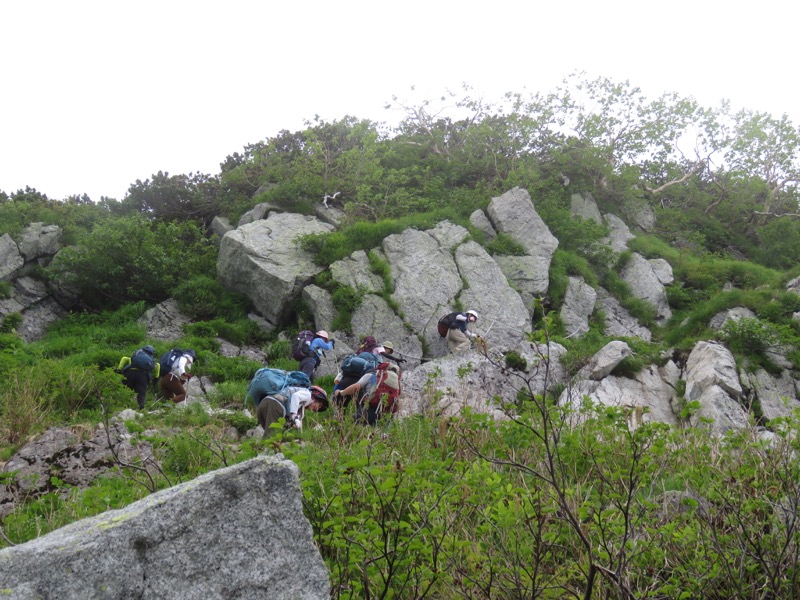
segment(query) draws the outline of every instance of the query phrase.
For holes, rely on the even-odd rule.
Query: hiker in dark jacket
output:
[[[155,360],[155,348],[150,345],[146,345],[135,352],[131,357],[123,356],[118,366],[118,370],[122,372],[124,378],[123,383],[136,393],[138,406],[139,410],[144,409],[148,382],[153,378],[158,379],[160,374],[160,366],[157,360]],[[140,362],[136,356],[140,351],[146,355],[144,362]]]
[[[161,391],[165,398],[172,400],[176,404],[185,400],[187,396],[185,385],[192,376],[190,370],[196,358],[196,352],[190,349],[184,350],[181,356],[173,362],[171,370],[167,373],[163,374],[160,379],[160,385]]]
[[[447,336],[448,347],[451,353],[464,351],[469,349],[473,338],[478,336],[467,329],[468,324],[475,323],[478,319],[478,313],[474,310],[470,309],[463,313],[458,313],[455,318],[453,325],[449,328]]]
[[[315,337],[311,342],[309,348],[310,354],[304,357],[299,363],[299,370],[306,374],[312,382],[315,376],[315,372],[320,363],[325,350],[330,350],[334,349],[335,341],[331,339],[326,331],[322,330],[316,332]]]

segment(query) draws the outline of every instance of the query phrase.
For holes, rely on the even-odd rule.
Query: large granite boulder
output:
[[[536,279],[540,281],[548,277],[551,260],[554,253],[558,246],[558,241],[535,210],[532,200],[528,191],[520,188],[514,188],[499,197],[492,198],[486,212],[496,232],[507,234],[519,243],[526,249],[527,255],[533,258],[535,263],[535,271],[544,276]],[[546,293],[546,289],[540,293]]]
[[[304,516],[297,467],[279,455],[261,456],[228,468],[211,472],[188,482],[151,495],[120,510],[113,510],[66,526],[47,535],[18,546],[0,550],[0,579],[4,599],[52,598],[81,600],[107,598],[261,599],[288,600],[328,600],[330,593],[329,575],[313,539],[312,528]]]
[[[657,322],[662,325],[671,317],[672,313],[667,300],[666,291],[652,263],[637,253],[632,253],[631,257],[622,270],[621,276],[628,285],[633,296],[646,301],[655,308]]]
[[[242,225],[226,234],[221,241],[217,264],[217,275],[220,282],[227,288],[244,294],[251,300],[258,311],[268,322],[275,324],[280,323],[290,311],[292,302],[299,298],[302,289],[322,268],[314,263],[311,255],[302,249],[298,243],[299,238],[305,235],[332,232],[333,227],[313,217],[290,213],[272,213],[267,218]]]
[[[747,413],[740,402],[743,391],[738,376],[734,357],[724,345],[714,342],[700,341],[695,345],[687,359],[684,377],[686,381],[685,397],[687,401],[699,401],[700,409],[693,413],[689,423],[694,426],[702,425],[707,420],[711,422],[711,429],[722,432],[731,428],[744,428],[750,425]]]
[[[9,280],[13,278],[16,273],[24,264],[25,260],[19,249],[17,244],[10,235],[6,233],[0,236],[0,280]]]

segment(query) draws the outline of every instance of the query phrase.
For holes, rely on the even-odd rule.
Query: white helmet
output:
[[[471,309],[466,311],[466,315],[471,316],[469,315],[473,316],[476,321],[477,321],[479,316],[477,312],[474,310]]]

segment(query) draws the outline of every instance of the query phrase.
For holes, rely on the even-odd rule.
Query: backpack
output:
[[[356,352],[358,354],[364,352],[372,352],[374,348],[378,346],[376,339],[372,336],[367,336],[363,338],[363,339],[361,344]]]
[[[398,408],[397,399],[401,392],[401,372],[399,367],[392,363],[381,363],[376,369],[375,374],[376,380],[374,388],[370,396],[367,401],[370,406],[374,407],[383,401],[383,405],[382,410],[393,413],[397,412]]]
[[[437,329],[440,337],[446,337],[448,333],[449,329],[453,328],[456,322],[456,317],[461,313],[457,312],[452,312],[440,318],[437,325]]]
[[[140,348],[135,351],[131,356],[131,362],[123,370],[123,372],[129,368],[137,369],[149,373],[153,371],[155,367],[155,362],[154,357]]]
[[[291,349],[291,355],[294,360],[301,361],[306,357],[311,355],[310,344],[315,337],[315,333],[309,330],[302,330],[294,340]]]
[[[170,373],[176,361],[183,355],[183,351],[177,348],[173,348],[162,355],[160,359],[160,377]]]
[[[347,355],[342,361],[341,366],[342,375],[360,377],[366,373],[375,370],[377,366],[381,363],[381,358],[369,352],[361,352],[363,353]]]
[[[247,393],[245,397],[245,403],[249,400],[257,407],[261,398],[265,396],[273,396],[280,393],[288,387],[305,387],[309,388],[311,384],[309,377],[301,371],[285,371],[281,369],[264,367],[257,370],[248,387]]]

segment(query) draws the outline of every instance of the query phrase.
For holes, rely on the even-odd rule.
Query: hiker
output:
[[[137,401],[139,410],[144,409],[148,382],[153,378],[158,379],[160,374],[160,365],[155,359],[155,348],[150,345],[146,345],[134,352],[131,357],[123,356],[120,361],[118,369],[123,374],[124,378],[123,383],[137,394]]]
[[[381,345],[375,347],[372,351],[372,353],[381,357],[392,361],[399,364],[405,362],[405,359],[400,358],[394,356],[394,350],[393,345],[390,341],[386,341]]]
[[[469,350],[472,341],[477,335],[468,330],[468,324],[475,323],[478,319],[478,313],[474,310],[470,309],[463,313],[456,313],[454,317],[447,333],[447,339],[449,351],[453,353]]]
[[[321,412],[327,410],[329,404],[327,394],[320,386],[311,386],[311,388],[290,386],[276,394],[263,396],[258,400],[256,412],[258,423],[264,430],[263,439],[269,438],[276,432],[270,426],[281,418],[285,418],[287,426],[302,430],[302,421],[306,409],[316,412]]]
[[[328,332],[321,330],[315,333],[307,348],[303,357],[299,361],[299,369],[307,375],[312,382],[314,378],[316,369],[321,363],[321,358],[324,354],[324,350],[333,350],[335,345],[335,340],[329,339]]]
[[[196,354],[192,349],[184,350],[180,350],[174,349],[168,353],[167,363],[171,366],[169,370],[163,373],[160,379],[160,388],[163,396],[168,399],[172,400],[176,404],[185,400],[187,396],[185,385],[192,376],[190,370],[196,358]],[[162,371],[167,370],[162,364]]]
[[[359,354],[363,352],[373,352],[378,346],[376,339],[370,335],[366,335],[362,340],[360,345],[356,351],[356,354]]]
[[[355,382],[346,387],[334,391],[334,403],[346,406],[350,399],[354,397],[356,406],[355,422],[366,425],[375,426],[381,412],[386,411],[393,413],[397,411],[397,398],[400,393],[400,370],[398,366],[383,362],[377,369],[366,373]]]

